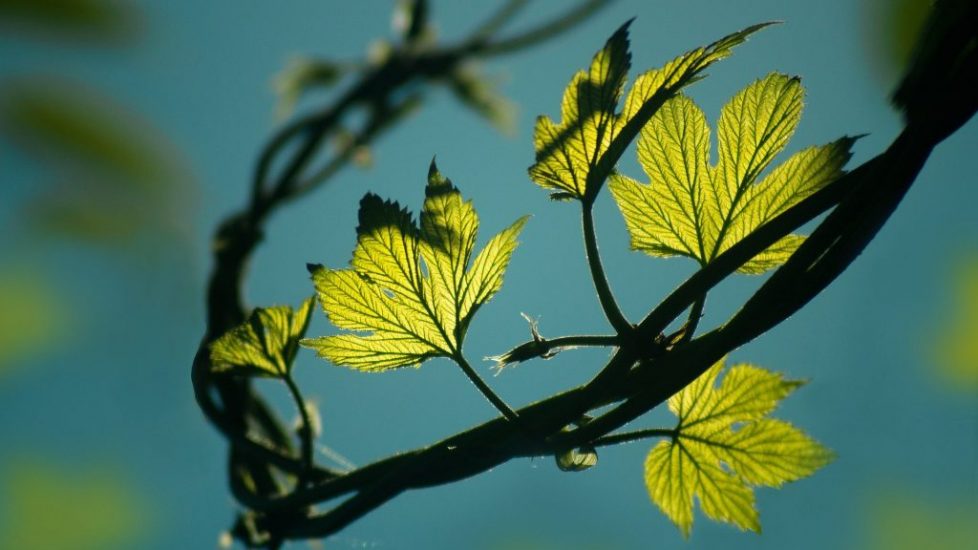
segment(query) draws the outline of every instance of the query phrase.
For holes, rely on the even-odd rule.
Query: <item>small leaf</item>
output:
[[[555,455],[555,460],[559,469],[566,472],[579,472],[589,469],[597,464],[598,458],[596,450],[592,447],[580,447],[582,448],[571,449],[565,452]]]
[[[347,333],[303,340],[302,345],[315,349],[322,357],[336,364],[367,371],[378,371],[419,364],[432,357],[453,356],[460,352],[468,325],[476,310],[500,289],[509,259],[517,244],[517,236],[528,218],[521,218],[491,239],[476,257],[472,260],[479,221],[471,202],[465,202],[451,181],[441,175],[432,162],[419,228],[410,213],[396,204],[368,193],[361,202],[357,240],[350,269],[336,270],[319,267],[312,274],[324,310],[333,324],[341,329],[370,333],[365,335]]]
[[[247,321],[218,338],[211,346],[211,362],[214,370],[219,372],[245,373],[273,377],[284,377],[290,372],[298,347],[298,342],[304,335],[310,321],[314,298],[309,298],[303,302],[297,311],[288,306],[277,306],[265,308],[255,308]]]
[[[709,166],[710,136],[705,115],[688,97],[678,96],[666,102],[642,130],[638,145],[638,158],[651,183],[643,184],[619,174],[612,175],[609,187],[624,217],[633,248],[658,257],[688,256],[704,265],[762,225],[841,176],[855,138],[846,137],[829,144],[800,151],[759,181],[760,175],[786,145],[800,118],[803,90],[798,79],[773,73],[744,89],[723,107],[718,127],[719,161],[715,167]],[[739,268],[739,272],[758,274],[782,264],[804,240],[800,235],[787,235]]]
[[[588,70],[577,72],[564,92],[559,125],[544,115],[537,119],[534,135],[537,162],[528,169],[531,179],[540,186],[553,191],[561,198],[568,196],[582,200],[596,194],[637,129],[629,127],[634,119],[650,116],[649,108],[654,108],[689,84],[696,81],[703,70],[713,63],[730,55],[733,47],[743,42],[751,34],[768,24],[756,25],[730,35],[708,46],[691,51],[669,62],[663,68],[650,70],[637,78],[626,99],[621,114],[616,114],[631,60],[628,48],[628,22],[610,37],[603,49],[595,55]],[[626,136],[625,142],[618,138]]]
[[[759,516],[754,506],[753,486],[779,487],[785,483],[809,476],[834,458],[831,452],[788,423],[767,417],[780,401],[803,383],[784,379],[780,375],[746,364],[732,366],[718,388],[714,384],[724,366],[722,359],[691,384],[668,400],[669,409],[679,417],[676,437],[668,441],[660,441],[645,460],[645,482],[651,499],[680,529],[685,537],[689,536],[693,522],[693,496],[697,497],[704,513],[711,519],[731,523],[741,528],[760,532]]]

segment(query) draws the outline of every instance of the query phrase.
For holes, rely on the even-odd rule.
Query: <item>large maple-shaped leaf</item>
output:
[[[538,117],[534,133],[536,161],[529,169],[530,178],[542,187],[555,191],[555,197],[584,199],[595,194],[628,144],[653,110],[684,87],[700,78],[700,73],[713,63],[730,55],[733,47],[743,42],[749,35],[769,24],[756,25],[730,35],[708,46],[695,49],[680,56],[658,69],[653,69],[639,76],[630,90],[620,113],[618,109],[631,59],[628,49],[628,22],[609,38],[602,50],[596,53],[589,68],[576,73],[565,90],[561,106],[561,120],[559,124],[546,116]]]
[[[759,516],[754,506],[753,486],[779,487],[784,483],[808,476],[834,458],[831,452],[788,423],[767,416],[781,401],[803,382],[786,380],[779,374],[744,363],[730,368],[719,387],[714,384],[724,365],[722,359],[691,384],[669,399],[668,408],[680,418],[672,438],[661,442],[650,452],[645,461],[645,481],[651,498],[687,537],[693,525],[693,496],[697,497],[704,513],[712,519],[731,523],[743,529],[760,532]]]
[[[260,376],[283,377],[289,373],[298,349],[298,342],[303,337],[308,326],[313,308],[314,298],[308,298],[295,312],[290,306],[277,306],[254,309],[248,319],[243,323],[227,332],[211,344],[210,351],[211,364],[216,372],[248,373]]]
[[[467,327],[475,311],[500,289],[508,262],[517,245],[517,238],[527,218],[522,218],[492,238],[482,251],[472,260],[479,222],[476,212],[449,180],[443,177],[432,162],[419,228],[409,212],[393,202],[368,194],[361,200],[356,244],[350,269],[338,270],[317,266],[313,272],[313,280],[324,310],[337,328],[368,334],[346,333],[303,340],[302,345],[315,349],[321,356],[336,364],[370,372],[418,364],[437,356],[455,357],[459,355]]]
[[[688,256],[705,265],[761,225],[841,176],[855,138],[846,137],[826,145],[808,148],[798,152],[759,181],[759,176],[788,142],[798,123],[802,109],[803,89],[798,79],[775,73],[755,82],[740,92],[723,107],[718,126],[718,164],[709,166],[710,132],[703,112],[686,96],[678,96],[665,103],[642,130],[638,145],[638,158],[651,183],[641,184],[626,176],[616,174],[611,176],[609,187],[624,216],[633,248],[655,256]],[[800,235],[787,235],[738,269],[744,273],[761,273],[783,263],[804,240]]]

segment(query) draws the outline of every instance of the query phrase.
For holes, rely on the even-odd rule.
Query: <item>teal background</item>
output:
[[[11,372],[0,374],[0,468],[19,457],[36,457],[69,470],[89,464],[109,465],[147,504],[148,523],[141,548],[210,548],[232,519],[235,506],[225,484],[224,442],[196,409],[189,380],[190,364],[203,328],[202,289],[210,263],[207,240],[219,218],[244,204],[255,156],[276,125],[270,81],[292,53],[354,59],[377,37],[390,37],[389,2],[161,2],[143,5],[147,34],[127,50],[79,47],[0,34],[0,76],[51,72],[89,82],[144,114],[183,152],[197,185],[180,222],[190,229],[183,238],[144,236],[137,247],[114,251],[62,241],[33,245],[13,224],[19,206],[36,188],[36,167],[10,148],[0,149],[0,250],[3,262],[39,265],[72,318],[67,330]],[[950,300],[946,285],[957,261],[978,250],[978,219],[975,215],[978,127],[973,120],[938,148],[895,216],[853,266],[802,312],[730,356],[812,382],[785,402],[778,413],[836,451],[840,458],[817,475],[779,490],[757,490],[764,535],[746,534],[698,515],[689,543],[649,501],[640,476],[649,441],[604,449],[597,467],[581,474],[560,473],[550,459],[518,460],[458,484],[404,494],[326,542],[333,548],[673,548],[862,548],[873,541],[877,503],[895,491],[926,503],[978,505],[978,411],[975,393],[948,388],[939,377],[930,351]],[[901,121],[886,101],[893,79],[873,53],[874,12],[862,2],[707,1],[661,2],[620,0],[577,29],[531,50],[492,60],[486,68],[504,76],[503,92],[520,107],[516,133],[504,137],[440,90],[421,111],[374,146],[374,167],[348,168],[325,189],[277,213],[252,264],[246,295],[253,304],[297,303],[310,292],[305,262],[345,266],[353,246],[357,201],[367,190],[419,209],[428,162],[433,155],[482,216],[482,241],[521,215],[533,213],[499,294],[477,315],[467,338],[467,354],[485,376],[491,373],[481,357],[502,352],[529,337],[520,311],[539,318],[544,336],[609,332],[588,278],[574,205],[554,204],[525,175],[533,159],[532,126],[536,114],[558,115],[562,89],[616,27],[632,16],[633,74],[758,21],[785,21],[758,34],[689,91],[713,125],[725,99],[771,70],[800,75],[807,90],[805,114],[786,154],[848,134],[870,134],[856,144],[852,167],[878,153],[897,135]],[[359,465],[428,443],[492,417],[494,411],[446,359],[383,375],[369,375],[334,367],[303,351],[295,368],[300,385],[322,410],[325,443]],[[607,194],[597,204],[598,237],[609,278],[627,316],[637,319],[695,269],[689,259],[657,260],[628,250],[624,224]],[[608,356],[604,351],[580,350],[507,370],[489,382],[514,407],[588,380]],[[444,40],[460,38],[491,10],[480,3],[435,1],[433,17]],[[764,278],[739,276],[723,283],[708,302],[704,327],[723,321]],[[530,6],[513,29],[561,10],[563,2],[541,1]],[[283,387],[261,383],[285,416],[294,414]],[[671,426],[669,413],[657,410],[634,422],[633,427]],[[309,334],[331,331],[318,312]],[[621,168],[634,176],[641,175],[630,153]]]

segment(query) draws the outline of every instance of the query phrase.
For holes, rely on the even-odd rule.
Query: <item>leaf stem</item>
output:
[[[635,329],[623,315],[614,297],[606,277],[599,255],[595,232],[592,208],[592,202],[582,203],[582,222],[587,260],[598,297],[603,310],[608,320],[619,336],[630,334]]]
[[[301,443],[302,463],[303,467],[299,476],[299,486],[303,487],[309,479],[310,474],[312,470],[313,456],[313,434],[312,427],[308,412],[306,408],[304,399],[297,385],[294,381],[290,373],[285,373],[282,378],[288,388],[297,407],[298,407],[301,420],[301,425],[299,432]]]
[[[595,447],[607,446],[655,437],[675,437],[677,433],[676,429],[653,428],[620,433],[604,436],[596,439],[590,444]]]
[[[461,353],[456,353],[453,358],[470,380],[479,390],[502,414],[507,419],[514,422],[518,421],[519,418],[516,412],[511,408],[497,395],[493,391],[469,364]]]

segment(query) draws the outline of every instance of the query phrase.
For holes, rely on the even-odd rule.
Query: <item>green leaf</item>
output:
[[[804,383],[784,379],[778,374],[745,363],[731,367],[718,388],[714,383],[725,365],[722,359],[691,384],[668,400],[669,409],[680,418],[675,437],[654,447],[645,460],[645,482],[652,500],[680,529],[685,537],[689,536],[693,522],[693,496],[698,497],[703,513],[715,520],[731,523],[741,528],[760,532],[759,516],[754,506],[753,486],[775,487],[810,475],[833,459],[834,454],[788,423],[767,417],[782,399]]]
[[[795,154],[759,181],[759,176],[786,145],[798,124],[802,108],[803,89],[798,79],[773,73],[748,86],[723,107],[718,125],[719,159],[715,167],[709,166],[710,134],[704,113],[688,97],[678,96],[667,101],[642,130],[638,145],[638,159],[651,183],[642,184],[624,175],[612,174],[609,187],[624,217],[631,239],[632,248],[659,257],[688,256],[705,265],[763,224],[841,176],[855,138],[845,137],[829,144],[805,149]],[[760,274],[783,263],[804,240],[801,236],[789,234],[739,268],[740,273]]]
[[[708,46],[691,51],[671,61],[660,69],[653,69],[639,76],[627,96],[622,112],[616,114],[630,64],[628,45],[628,22],[610,37],[603,49],[595,55],[589,68],[575,74],[565,91],[562,103],[560,125],[544,115],[537,119],[534,136],[536,163],[529,168],[530,177],[535,183],[564,197],[570,196],[581,200],[595,196],[625,148],[659,105],[699,78],[701,72],[713,63],[730,55],[733,47],[743,42],[749,35],[769,24],[756,25],[730,35]]]
[[[304,335],[310,321],[314,299],[311,297],[303,302],[297,311],[288,306],[278,306],[254,309],[247,321],[225,333],[211,345],[211,362],[214,370],[220,372],[248,373],[260,376],[283,377],[289,375],[298,347],[298,342]]]
[[[500,289],[509,259],[517,244],[517,237],[528,218],[523,217],[491,239],[482,251],[472,260],[479,222],[476,212],[449,180],[443,177],[432,161],[419,228],[409,212],[395,203],[368,193],[361,201],[356,245],[350,269],[337,270],[320,267],[313,272],[313,280],[324,310],[333,324],[341,329],[369,334],[346,333],[303,340],[302,345],[315,349],[322,357],[336,364],[367,371],[379,371],[422,363],[429,358],[441,356],[451,357],[460,353],[467,327],[476,310]]]

